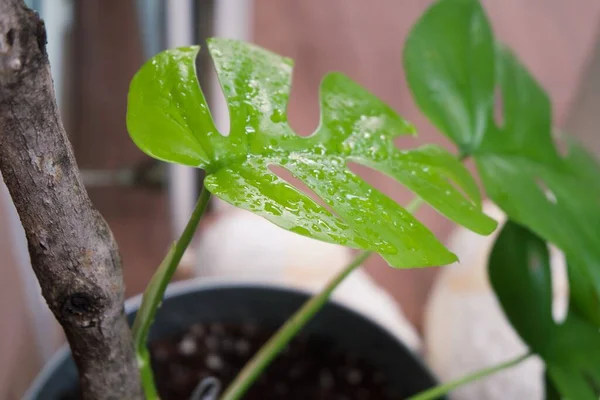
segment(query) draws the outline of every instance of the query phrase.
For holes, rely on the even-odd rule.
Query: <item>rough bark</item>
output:
[[[45,45],[46,37],[44,25],[37,15],[25,6],[23,0],[0,0],[0,170],[14,202],[25,231],[32,265],[42,289],[42,293],[54,314],[64,329],[80,373],[81,388],[84,399],[143,399],[130,333],[124,314],[124,287],[119,254],[111,232],[100,214],[94,209],[82,184],[71,148],[58,113]]]

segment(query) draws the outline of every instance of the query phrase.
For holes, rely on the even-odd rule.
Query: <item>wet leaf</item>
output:
[[[286,111],[291,81],[292,61],[255,46],[234,40],[212,39],[208,44],[229,109],[230,134],[222,137],[215,127],[196,77],[195,60],[199,47],[192,47],[166,51],[149,60],[135,76],[130,87],[127,122],[131,137],[143,151],[159,159],[206,169],[205,186],[216,196],[232,204],[260,215],[288,230],[324,241],[378,252],[394,267],[416,267],[449,264],[457,259],[414,216],[349,170],[347,164],[353,162],[379,170],[407,187],[449,218],[479,233],[488,234],[495,228],[495,222],[481,213],[478,189],[468,172],[455,157],[438,147],[428,146],[411,150],[398,150],[392,142],[396,136],[414,134],[414,128],[381,101],[342,74],[332,72],[323,79],[320,90],[321,122],[315,133],[308,137],[300,137],[293,132],[287,122]],[[281,166],[303,181],[328,207],[323,206],[272,172],[269,166]]]

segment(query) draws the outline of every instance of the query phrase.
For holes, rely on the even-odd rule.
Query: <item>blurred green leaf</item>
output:
[[[291,81],[292,61],[252,45],[233,40],[212,39],[208,46],[229,108],[230,133],[223,137],[216,129],[196,77],[195,62],[199,47],[192,47],[165,51],[150,59],[134,77],[129,91],[127,123],[131,137],[142,150],[155,158],[206,169],[205,186],[211,193],[232,204],[260,215],[288,230],[324,241],[378,252],[394,267],[416,267],[449,264],[457,259],[425,227],[408,212],[348,169],[348,163],[353,162],[381,171],[407,187],[449,218],[479,233],[488,234],[495,228],[495,222],[482,213],[478,189],[472,177],[457,159],[439,147],[427,146],[412,150],[398,150],[392,141],[396,136],[414,134],[414,128],[378,99],[342,74],[335,73],[325,76],[320,90],[321,124],[310,137],[300,137],[293,132],[287,122],[286,111]],[[303,181],[332,211],[317,202],[282,179],[270,170],[270,166],[281,166]]]
[[[596,277],[594,272],[600,271],[600,259],[590,256],[586,257],[582,255],[567,258],[570,294],[570,300],[569,304],[571,311],[584,318],[600,328],[600,294],[595,287]],[[585,148],[571,138],[567,137],[568,151],[565,161],[569,170],[579,176],[579,186],[586,192],[583,196],[600,199],[600,164]],[[587,218],[583,214],[581,218]]]
[[[407,79],[414,98],[421,109],[440,130],[448,135],[459,147],[463,153],[468,154],[479,147],[488,125],[488,117],[493,106],[493,98],[495,83],[495,52],[493,36],[484,12],[479,2],[470,0],[440,1],[425,12],[413,28],[405,43],[404,52],[404,66]]]
[[[490,256],[488,270],[490,282],[506,315],[515,329],[532,350],[541,355],[546,354],[554,325],[552,314],[552,288],[549,252],[545,242],[526,228],[509,220],[505,224],[497,238]]]
[[[568,145],[568,153],[565,159],[570,170],[576,173],[585,183],[588,189],[594,190],[596,196],[600,197],[600,164],[597,159],[580,144],[572,138],[567,137],[566,141]]]
[[[574,173],[568,163],[559,157],[551,137],[551,124],[550,103],[545,93],[514,57],[508,51],[500,51],[500,81],[504,111],[505,126],[488,130],[481,147],[474,155],[480,175],[489,196],[514,220],[529,227],[545,239],[554,243],[568,254],[581,260],[588,259],[600,260],[600,232],[597,228],[600,224],[600,201],[584,182],[579,173]],[[596,271],[591,277],[600,291],[600,271]]]
[[[561,400],[561,396],[554,384],[551,377],[549,376],[547,370],[544,376],[545,395],[544,399],[547,400]]]
[[[572,276],[587,280],[585,300],[575,292],[576,302],[582,301],[581,307],[588,307],[590,298],[600,298],[600,177],[597,163],[579,147],[572,145],[566,157],[560,157],[551,135],[551,107],[547,94],[511,53],[495,43],[486,17],[478,0],[443,0],[434,4],[417,23],[409,35],[404,54],[404,61],[407,80],[417,103],[425,114],[467,155],[473,156],[487,194],[513,220],[527,227],[546,240],[555,244],[566,253],[575,272]],[[495,86],[501,90],[502,122],[496,122],[494,116]]]
[[[597,399],[596,391],[600,389],[600,331],[593,324],[571,312],[562,324],[555,324],[552,315],[552,284],[549,252],[545,242],[538,236],[526,228],[508,220],[495,242],[489,261],[489,275],[492,286],[508,319],[526,344],[545,360],[549,380],[546,384],[547,398],[560,398],[554,390],[566,399]]]
[[[583,266],[578,264],[577,261],[567,258],[568,269],[569,293],[570,294],[569,305],[570,312],[578,315],[586,319],[600,329],[600,300],[599,293],[595,290],[594,281],[590,278],[589,271],[596,270],[600,268],[599,264],[600,260],[594,265]],[[589,262],[594,263],[591,259]]]
[[[600,395],[600,333],[596,327],[575,315],[571,314],[565,322],[556,327],[551,346],[551,353],[545,356],[548,372],[556,388],[565,399],[588,400],[597,400]]]
[[[598,399],[600,360],[599,304],[600,290],[600,166],[581,146],[571,143],[567,156],[560,156],[552,137],[551,105],[547,94],[509,51],[496,43],[478,0],[441,0],[430,8],[411,31],[404,53],[406,76],[416,102],[429,119],[460,148],[464,155],[473,157],[487,194],[510,217],[491,254],[489,268],[491,282],[508,318],[526,343],[544,358],[553,385],[562,397],[573,400]],[[557,244],[567,255],[571,298],[568,320],[558,326],[552,319],[549,259],[545,241]],[[500,88],[502,118],[495,119],[495,88]]]

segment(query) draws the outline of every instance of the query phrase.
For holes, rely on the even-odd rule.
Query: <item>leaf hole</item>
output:
[[[197,78],[201,88],[208,88],[208,90],[203,90],[208,107],[214,123],[218,132],[223,136],[229,136],[230,132],[230,115],[228,105],[223,90],[220,85],[217,73],[216,68],[210,56],[207,43],[203,40],[202,50],[196,60],[197,74]]]
[[[376,189],[395,201],[402,205],[407,205],[414,199],[417,194],[393,178],[368,166],[353,162],[348,162],[347,165],[350,170]],[[475,204],[475,203],[468,194],[464,191],[462,187],[456,183],[453,179],[447,178],[446,181],[470,203]]]
[[[405,151],[417,148],[422,145],[422,139],[409,135],[404,135],[394,138],[394,146],[401,151]],[[476,169],[474,161],[470,158],[468,158],[462,161],[462,162],[476,180],[479,187],[480,187],[479,175],[474,173]],[[472,203],[475,204],[473,200],[463,189],[460,185],[456,183],[453,179],[447,178],[447,182],[452,186],[466,199]],[[452,148],[452,143],[444,137],[435,139],[439,145],[445,148]],[[390,179],[398,186],[398,182],[388,177]],[[414,195],[412,191],[405,189],[410,193]],[[381,175],[387,176],[388,175],[380,174]],[[399,185],[404,188],[400,183]],[[442,141],[442,143],[438,142]]]
[[[309,187],[301,180],[293,175],[293,173],[287,169],[277,164],[269,164],[268,166],[269,170],[282,179],[322,206],[335,216],[339,218],[339,215],[320,197]]]
[[[539,178],[535,178],[535,182],[538,187],[544,195],[549,202],[553,204],[557,204],[557,199],[555,194],[548,188],[543,180]]]
[[[399,150],[404,151],[417,148],[421,144],[422,140],[414,136],[410,135],[400,135],[393,139],[394,146]]]
[[[479,175],[477,172],[476,164],[473,158],[469,157],[470,158],[463,159],[462,163],[469,173],[474,180],[479,190],[480,195],[482,195],[482,183]],[[475,205],[475,201],[471,198],[459,184],[452,179],[448,178],[447,181],[466,199]]]
[[[497,88],[494,95],[493,114],[493,118],[495,123],[498,128],[504,127],[505,121],[504,108],[504,104],[501,89]]]
[[[318,58],[314,50],[314,45],[301,48],[301,54],[296,56],[288,55],[295,60],[295,63],[289,99],[287,107],[287,116],[288,124],[297,135],[305,137],[313,134],[319,126],[321,109],[320,108],[320,102],[318,97],[321,74],[314,71],[314,64],[313,60]],[[304,84],[294,84],[301,81]]]
[[[564,136],[557,132],[553,132],[553,141],[555,145],[556,150],[560,157],[563,158],[567,157],[569,154],[569,146],[567,140],[565,140]]]
[[[552,308],[552,315],[555,322],[560,324],[565,321],[568,313],[569,303],[569,289],[566,259],[563,253],[558,249],[550,245],[550,256],[552,291],[553,291]]]
[[[346,166],[354,173],[374,188],[400,204],[405,205],[409,203],[415,196],[413,192],[392,178],[372,168],[355,162],[349,161]]]

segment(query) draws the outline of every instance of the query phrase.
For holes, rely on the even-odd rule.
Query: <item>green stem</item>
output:
[[[159,399],[158,393],[155,386],[150,361],[150,356],[146,345],[150,327],[154,320],[155,315],[168,285],[195,233],[199,222],[209,202],[210,192],[203,187],[195,208],[180,238],[171,247],[152,278],[143,295],[142,301],[132,328],[133,334],[134,347],[139,368],[144,392],[147,400],[155,400]]]
[[[245,366],[230,385],[227,390],[221,398],[221,400],[231,400],[240,399],[258,377],[271,362],[275,358],[306,324],[323,306],[327,301],[333,291],[346,277],[373,253],[365,250],[359,254],[356,258],[337,275],[332,279],[322,291],[307,301],[269,340],[254,356]]]
[[[410,400],[434,400],[448,393],[458,387],[463,385],[480,379],[488,376],[505,369],[515,366],[525,360],[533,354],[531,353],[527,353],[516,358],[495,366],[478,371],[472,374],[444,384],[435,387],[422,392],[407,399]]]
[[[262,347],[244,367],[227,389],[220,400],[236,400],[241,398],[265,369],[298,333],[326,303],[333,292],[345,278],[373,254],[371,251],[363,251],[356,256],[353,261],[340,271],[340,273],[332,278],[322,291],[310,298]],[[406,208],[407,212],[414,213],[423,202],[421,198],[416,196]]]

